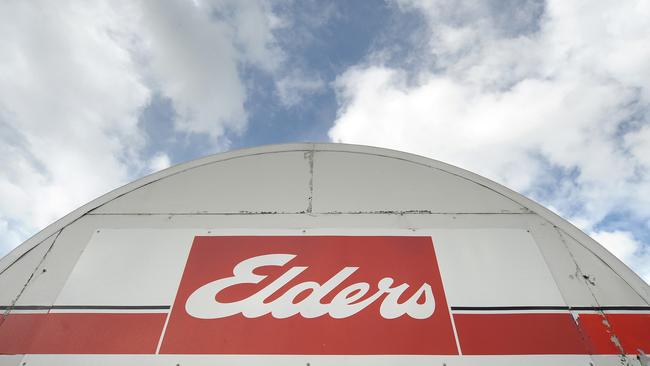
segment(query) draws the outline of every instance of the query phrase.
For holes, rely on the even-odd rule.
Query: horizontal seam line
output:
[[[650,311],[650,306],[612,306],[590,307],[576,306],[578,307],[560,306],[510,306],[488,307],[474,307],[456,306],[452,306],[450,310],[469,311],[497,311],[501,310],[505,311],[510,310],[561,310],[570,311],[591,310],[596,311],[619,310],[625,310],[636,311],[641,310]]]
[[[112,305],[56,305],[52,306],[36,305],[7,306],[6,306],[2,305],[0,309],[23,310],[29,310],[72,309],[95,309],[99,310],[106,309],[115,309],[134,310],[141,309],[145,310],[150,309],[154,310],[163,309],[170,309],[169,305],[140,306]]]
[[[430,212],[408,211],[360,211],[340,212],[336,211],[320,212],[313,212],[309,213],[300,211],[296,212],[269,212],[261,211],[259,212],[182,212],[177,213],[153,212],[129,212],[125,213],[113,212],[102,213],[98,212],[85,214],[88,216],[175,216],[216,216],[223,215],[234,216],[239,215],[243,216],[258,215],[305,215],[309,216],[318,215],[361,215],[365,214],[370,215],[537,215],[530,212]]]

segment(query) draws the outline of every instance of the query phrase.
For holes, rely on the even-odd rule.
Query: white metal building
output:
[[[0,261],[0,365],[340,365],[650,365],[646,353],[650,353],[650,287],[601,245],[544,207],[488,179],[438,161],[391,150],[343,144],[290,144],[267,146],[218,154],[167,169],[126,185],[83,206],[36,234]]]

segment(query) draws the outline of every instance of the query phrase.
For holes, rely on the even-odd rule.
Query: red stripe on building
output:
[[[333,319],[327,316],[310,319],[295,316],[284,319],[276,319],[268,315],[253,319],[244,318],[241,314],[218,320],[202,320],[207,323],[216,323],[220,326],[212,328],[212,332],[208,332],[205,328],[179,327],[172,333],[167,330],[160,350],[160,354],[264,354],[353,355],[376,354],[394,355],[407,354],[430,355],[456,355],[457,351],[453,334],[430,332],[426,327],[441,328],[446,325],[441,322],[425,322],[405,316],[396,319],[376,321],[373,311],[379,313],[378,305],[369,311],[346,319]],[[308,328],[308,332],[296,331]],[[386,323],[390,323],[390,328],[386,327]]]
[[[12,354],[29,353],[38,354],[150,354],[155,353],[157,345],[167,314],[161,313],[148,314],[144,313],[51,313],[47,314],[11,314],[0,328],[0,353]]]
[[[650,352],[650,314],[613,314],[609,313],[604,316],[600,314],[580,314],[578,321],[581,328],[586,334],[591,352],[595,354],[620,354],[621,352],[615,342],[619,342],[620,345],[627,354],[640,354],[639,349],[645,353]]]
[[[29,352],[32,341],[41,328],[45,321],[47,314],[44,313],[40,314],[10,314],[0,317],[0,354],[24,354]]]
[[[607,314],[606,319],[600,314],[579,314],[578,325],[568,313],[523,313],[519,314],[454,314],[454,320],[463,354],[468,355],[580,354],[619,354],[620,351],[611,338],[614,333],[627,354],[649,353],[650,347],[650,314]],[[51,313],[47,314],[11,314],[5,317],[0,327],[0,354],[154,354],[167,314],[160,313]],[[288,338],[286,334],[281,337],[285,343],[281,352],[287,352],[291,344],[302,343],[301,349],[313,347],[310,351],[315,354],[328,354],[327,347],[299,334]],[[261,326],[241,327],[248,319],[237,319],[232,328],[224,329],[225,334],[232,332],[247,332],[263,330],[272,341],[279,328]],[[337,346],[340,354],[363,354],[362,350],[372,354],[370,344],[374,339],[360,339],[350,344]],[[414,346],[402,344],[400,334],[394,334],[395,348],[384,350],[385,354],[398,354],[399,347],[407,354]],[[318,317],[313,325],[321,332],[330,332],[333,338],[337,330],[324,326],[319,328]],[[415,330],[406,326],[401,332],[407,333]],[[269,343],[274,347],[280,346],[277,339]],[[249,353],[243,344],[239,353]],[[266,353],[280,353],[269,347]],[[171,339],[165,339],[168,348],[170,344]],[[379,328],[372,331],[382,333]],[[423,343],[433,341],[423,339]]]
[[[526,314],[454,314],[454,320],[461,348],[464,355],[511,355],[534,354],[585,354],[587,351],[575,322],[570,314],[546,313]]]

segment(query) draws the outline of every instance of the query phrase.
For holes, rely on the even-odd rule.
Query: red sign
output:
[[[211,236],[195,237],[172,310],[160,352],[179,354],[419,354],[453,355],[458,353],[431,237],[296,236]]]

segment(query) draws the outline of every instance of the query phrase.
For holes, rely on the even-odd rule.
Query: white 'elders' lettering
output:
[[[321,300],[356,271],[359,267],[345,267],[322,285],[312,281],[298,283],[272,302],[263,302],[270,296],[309,267],[298,266],[290,268],[274,281],[250,297],[235,302],[223,303],[216,300],[216,296],[224,289],[240,284],[257,284],[268,276],[253,274],[256,268],[267,266],[283,266],[296,256],[291,254],[268,254],[247,259],[234,266],[232,277],[215,280],[199,288],[190,295],[185,305],[186,312],[195,318],[208,319],[222,318],[241,313],[248,318],[256,318],[270,313],[274,318],[285,318],[298,314],[306,318],[314,318],[328,314],[334,318],[346,318],[359,312],[385,294],[387,294],[380,306],[380,315],[387,319],[393,319],[406,314],[415,319],[426,319],[434,313],[435,303],[431,286],[425,282],[409,299],[402,303],[398,303],[399,298],[409,286],[407,283],[392,288],[394,280],[387,276],[377,283],[377,292],[360,301],[370,290],[370,284],[363,282],[352,284],[337,293],[329,304],[322,304]],[[311,294],[299,302],[295,302],[297,295],[311,289]],[[417,300],[424,296],[424,300],[421,304]]]

